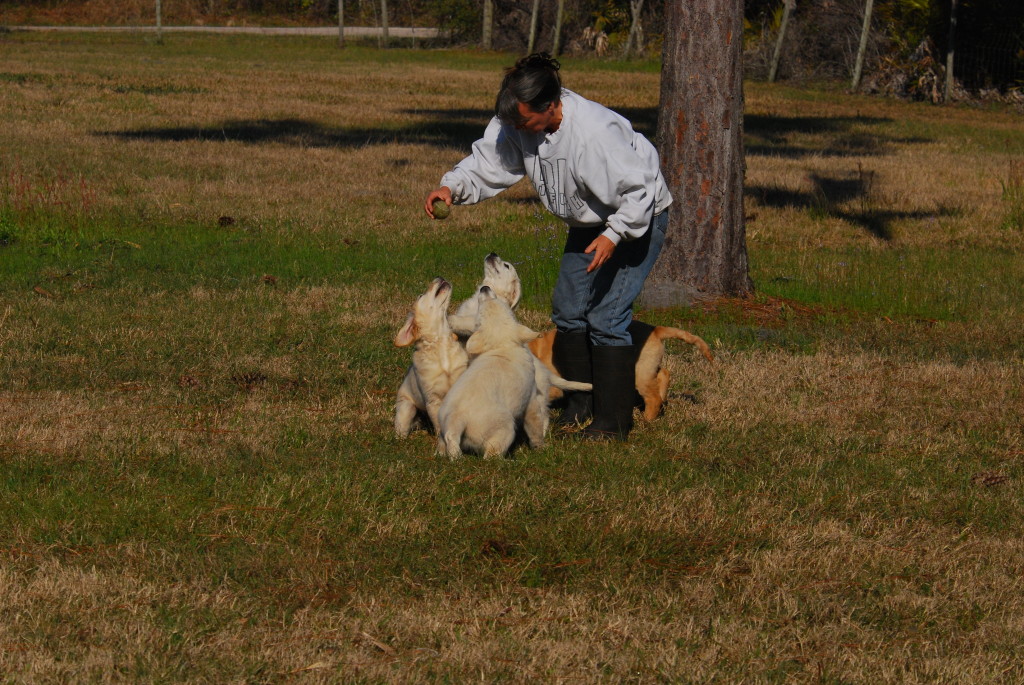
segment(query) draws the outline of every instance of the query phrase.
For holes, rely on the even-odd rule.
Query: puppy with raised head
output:
[[[398,437],[407,437],[420,413],[426,414],[436,434],[439,427],[438,414],[442,401],[449,390],[466,369],[469,361],[467,353],[450,328],[447,317],[452,288],[444,278],[436,278],[417,300],[405,323],[395,336],[394,344],[399,347],[414,345],[413,361],[398,391],[394,417],[395,432]]]
[[[477,326],[465,345],[471,361],[468,368],[455,383],[442,403],[439,414],[440,428],[438,440],[438,452],[455,459],[467,450],[488,457],[505,454],[515,440],[518,427],[522,426],[529,444],[535,448],[542,446],[549,421],[548,398],[553,376],[527,348],[526,344],[538,334],[518,323],[509,305],[503,300],[496,298],[488,286],[483,286],[478,293]],[[565,389],[590,390],[590,384],[573,383],[558,378]]]
[[[665,353],[664,340],[678,339],[695,346],[710,363],[715,360],[705,340],[682,329],[665,326],[654,326],[634,319],[629,328],[635,346],[639,351],[635,367],[635,386],[644,404],[643,413],[646,420],[653,420],[659,416],[667,399],[670,380],[669,371],[662,366]],[[529,343],[530,350],[554,373],[559,373],[553,362],[552,350],[556,332],[551,329]],[[563,395],[558,386],[553,384],[551,390],[551,400],[557,399]],[[602,370],[595,368],[592,373],[597,374]]]
[[[514,265],[501,259],[497,254],[492,252],[484,260],[484,276],[474,295],[462,302],[454,314],[449,317],[451,328],[463,339],[472,334],[475,325],[479,302],[478,295],[482,287],[487,286],[495,296],[508,304],[511,309],[515,310],[519,303],[522,295],[521,280]]]

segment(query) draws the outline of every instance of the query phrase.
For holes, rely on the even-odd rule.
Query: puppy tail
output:
[[[701,338],[682,329],[664,326],[656,326],[652,333],[658,340],[663,341],[667,339],[678,339],[695,346],[699,349],[701,353],[710,363],[714,363],[714,358],[707,343]]]
[[[551,385],[561,390],[582,391],[590,391],[594,388],[591,383],[586,383],[567,380],[555,374],[551,374]]]

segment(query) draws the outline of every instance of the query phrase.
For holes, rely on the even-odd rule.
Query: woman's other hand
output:
[[[585,250],[585,254],[595,254],[587,269],[588,274],[600,267],[610,259],[616,247],[615,243],[605,236],[600,234]]]

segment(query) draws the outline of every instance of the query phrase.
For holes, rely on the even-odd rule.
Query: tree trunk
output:
[[[155,13],[156,39],[158,44],[162,44],[163,40],[162,31],[162,4],[161,0],[156,0],[155,5]]]
[[[944,93],[944,102],[950,101],[954,79],[954,61],[958,0],[951,0],[951,11],[946,58],[946,75]]]
[[[643,41],[642,34],[641,17],[644,0],[630,0],[631,18],[631,24],[627,39],[627,43],[623,52],[624,57],[630,57],[635,52],[641,50]]]
[[[528,42],[527,53],[532,54],[535,46],[537,29],[539,14],[540,0],[534,0],[533,4]]]
[[[743,205],[744,154],[743,145],[742,35],[743,0],[667,0],[666,5],[658,131],[662,167],[674,201],[670,211],[670,222],[663,251],[645,286],[641,299],[642,306],[655,307],[679,306],[724,295],[744,295],[754,290],[748,271]]]
[[[484,0],[483,5],[483,22],[481,46],[483,50],[491,50],[492,46],[493,22],[493,0]]]
[[[337,0],[338,22],[338,47],[341,48],[345,47],[344,28],[344,0]]]
[[[861,36],[856,59],[851,87],[855,92],[859,87],[861,78],[863,71],[863,66],[872,18],[874,0],[867,0]]]
[[[560,36],[562,28],[565,0],[558,0],[557,5],[556,21],[553,40],[552,55],[558,55],[560,48]]]
[[[795,4],[795,0],[784,0],[784,8],[778,35],[770,69],[768,79],[770,83],[774,82],[776,78],[789,21],[791,13]]]

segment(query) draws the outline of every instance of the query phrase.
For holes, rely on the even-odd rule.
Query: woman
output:
[[[558,422],[565,424],[594,420],[582,431],[585,437],[625,439],[632,427],[635,351],[628,328],[632,318],[632,306],[661,249],[668,220],[666,211],[672,200],[660,170],[657,150],[625,118],[562,87],[558,62],[543,52],[523,58],[506,71],[495,105],[496,114],[468,156],[442,177],[440,186],[426,197],[425,210],[433,219],[432,203],[439,198],[447,204],[473,204],[492,197],[528,175],[546,208],[568,224],[568,234],[552,301],[552,319],[557,329],[553,352],[555,366],[566,379],[593,383],[593,393],[572,393]]]

